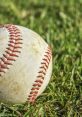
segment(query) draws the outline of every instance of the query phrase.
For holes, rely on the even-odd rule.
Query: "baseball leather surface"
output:
[[[50,79],[52,70],[52,53],[50,48],[46,42],[37,34],[31,30],[27,28],[21,26],[9,24],[5,24],[7,25],[1,25],[0,28],[0,101],[8,103],[23,103],[27,101],[30,102],[34,102],[37,97],[38,96],[43,92],[47,85]]]

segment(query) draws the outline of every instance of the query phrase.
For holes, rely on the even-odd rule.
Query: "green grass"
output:
[[[0,106],[0,117],[82,117],[82,0],[1,0],[0,3],[0,24],[11,23],[24,26],[29,28],[41,35],[52,48],[53,54],[53,71],[51,79],[45,91],[41,94],[33,105],[28,103],[23,105],[17,105],[9,106],[5,104],[2,103]]]

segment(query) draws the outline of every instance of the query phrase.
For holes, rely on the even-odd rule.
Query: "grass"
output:
[[[33,105],[28,103],[27,104],[19,105],[8,106],[8,105],[1,103],[0,108],[0,117],[82,117],[82,0],[40,0],[42,1],[36,0],[6,0],[2,0],[0,3],[0,24],[11,23],[24,26],[29,28],[41,35],[52,48],[53,52],[53,71],[52,75],[51,80],[45,91],[42,94],[36,101]]]

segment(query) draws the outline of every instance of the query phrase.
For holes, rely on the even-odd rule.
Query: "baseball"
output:
[[[52,54],[51,50],[49,46],[38,34],[27,28],[21,26],[10,24],[0,25],[0,101],[2,102],[14,104],[18,104],[28,102],[34,102],[37,97],[43,92],[47,85],[50,79],[52,71]]]

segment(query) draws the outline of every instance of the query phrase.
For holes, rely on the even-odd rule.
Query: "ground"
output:
[[[51,47],[53,52],[53,71],[51,79],[46,89],[36,101],[34,104],[28,104],[30,103],[17,105],[10,106],[3,103],[1,103],[0,108],[0,117],[82,117],[82,0],[30,0],[3,0],[1,1],[0,2],[0,24],[7,24],[11,23],[24,26],[29,28],[40,34]]]

